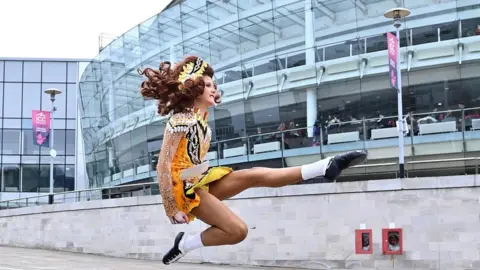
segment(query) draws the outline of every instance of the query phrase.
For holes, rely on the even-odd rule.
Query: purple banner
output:
[[[48,111],[34,110],[32,112],[32,123],[33,139],[33,143],[40,146],[49,147],[50,122],[51,117],[50,116],[50,112]]]
[[[397,69],[398,61],[397,63],[398,47],[398,40],[396,36],[390,33],[387,33],[388,54],[389,64],[390,82],[392,87],[398,90],[399,90],[398,80],[397,75]]]

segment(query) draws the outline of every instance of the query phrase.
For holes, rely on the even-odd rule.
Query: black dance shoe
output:
[[[366,161],[367,157],[367,152],[364,150],[359,150],[355,151],[352,151],[342,154],[337,155],[331,159],[329,163],[325,172],[324,178],[327,182],[331,182],[335,181],[342,171],[353,166],[360,164]]]
[[[180,244],[185,234],[184,232],[179,232],[181,233],[178,233],[174,241],[174,245],[164,256],[162,260],[162,262],[166,265],[168,265],[177,261],[185,255],[186,253],[181,250]]]

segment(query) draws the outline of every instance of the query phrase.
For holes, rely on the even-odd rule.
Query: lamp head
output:
[[[410,10],[409,10],[405,8],[394,8],[385,12],[384,15],[386,18],[393,19],[399,19],[407,17],[410,15]]]
[[[49,95],[53,95],[54,96],[62,93],[62,91],[58,89],[54,88],[49,88],[44,91],[44,92]]]

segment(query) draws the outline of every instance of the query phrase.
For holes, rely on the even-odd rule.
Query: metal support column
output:
[[[316,59],[315,44],[314,13],[312,0],[305,0],[305,52],[306,62],[307,66],[312,66],[315,68]],[[306,97],[307,109],[307,133],[309,138],[313,137],[313,127],[317,118],[317,90],[315,87],[307,89]]]

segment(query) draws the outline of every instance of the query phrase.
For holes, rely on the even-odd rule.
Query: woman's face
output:
[[[214,105],[215,105],[215,101],[217,97],[217,90],[216,90],[212,79],[208,76],[204,76],[204,82],[205,86],[203,94],[197,98],[197,103],[203,107],[209,108],[210,107]]]

